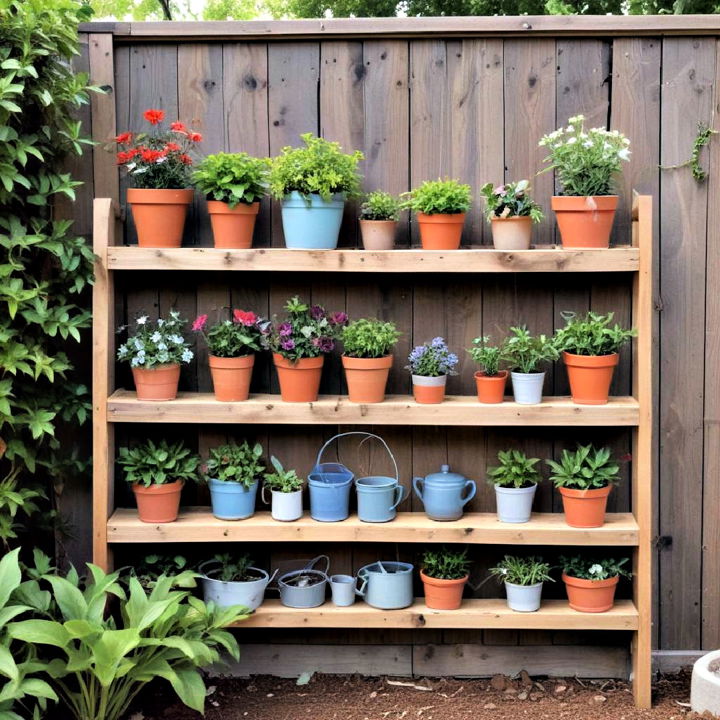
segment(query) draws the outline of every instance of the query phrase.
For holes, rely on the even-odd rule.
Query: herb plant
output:
[[[134,368],[150,369],[170,364],[189,363],[195,355],[182,334],[185,323],[181,318],[179,312],[175,310],[171,310],[167,319],[160,318],[153,323],[149,319],[147,315],[142,315],[135,319],[135,334],[129,337],[127,341],[118,348],[117,355],[118,360],[128,362]],[[118,332],[122,332],[126,327],[121,327]]]
[[[283,148],[280,155],[272,159],[269,179],[272,193],[277,199],[282,199],[294,191],[303,195],[309,204],[311,194],[318,194],[326,201],[330,201],[334,195],[341,194],[348,198],[360,195],[360,175],[358,169],[359,162],[365,158],[361,151],[355,151],[349,154],[343,153],[339,144],[315,136],[311,133],[305,133],[300,136],[305,146],[297,148],[288,146]]]
[[[351,322],[342,329],[342,339],[344,346],[344,352],[348,357],[359,358],[381,358],[389,355],[400,336],[394,323],[373,319],[361,319]]]
[[[556,331],[554,341],[556,348],[560,351],[565,351],[574,355],[595,356],[610,355],[616,353],[637,334],[635,329],[624,329],[618,324],[611,325],[614,316],[612,312],[605,315],[589,312],[583,317],[577,317],[575,313],[569,312],[560,313],[566,322],[566,326]]]
[[[526,374],[540,372],[539,367],[543,362],[558,360],[559,354],[552,340],[543,334],[533,337],[525,327],[510,327],[510,335],[504,342],[502,346],[501,358],[510,365],[512,371]]]
[[[229,553],[218,554],[213,557],[212,562],[220,567],[217,571],[212,571],[213,578],[225,582],[245,582],[259,579],[258,574],[251,569],[253,561],[247,554],[241,555],[235,558]]]
[[[526,179],[515,183],[509,183],[495,187],[492,183],[487,183],[481,187],[480,191],[486,201],[485,213],[489,222],[494,218],[530,217],[534,223],[538,223],[543,219],[544,215],[539,204],[534,201],[530,195],[530,185]]]
[[[285,493],[291,493],[301,490],[303,486],[303,479],[299,477],[294,469],[289,470],[285,470],[280,462],[275,456],[271,456],[270,460],[275,472],[265,473],[265,484],[270,490]]]
[[[618,560],[607,558],[600,559],[589,556],[577,555],[579,556],[561,556],[559,560],[565,574],[572,577],[589,580],[604,580],[618,576],[630,578],[633,574],[624,567],[628,562],[629,558],[623,558]]]
[[[429,577],[437,579],[452,580],[463,578],[467,576],[472,562],[467,556],[467,549],[461,551],[453,550],[444,547],[438,550],[429,550],[424,552],[422,563],[422,571]]]
[[[488,377],[493,377],[498,374],[502,351],[502,347],[491,344],[491,340],[489,336],[483,336],[473,339],[473,347],[469,348],[467,351],[473,361],[481,367],[484,374]]]
[[[141,562],[130,568],[130,575],[138,579],[143,588],[151,589],[161,576],[172,576],[175,580],[175,587],[196,588],[196,573],[191,570],[186,558],[181,555],[150,554],[144,557]]]
[[[198,332],[203,336],[207,344],[210,355],[222,358],[234,358],[247,356],[262,349],[264,338],[268,329],[269,323],[252,312],[233,309],[232,320],[225,320],[207,329],[208,314],[203,314],[197,317],[192,326],[193,331]]]
[[[591,445],[579,445],[574,453],[563,449],[560,462],[549,459],[545,461],[552,471],[550,479],[558,489],[562,487],[581,490],[603,488],[619,482],[619,465],[611,459],[611,451],[607,448],[596,449]]]
[[[225,482],[233,482],[242,484],[245,488],[249,488],[258,480],[265,468],[261,461],[263,449],[259,442],[251,447],[245,440],[240,446],[234,443],[211,449],[204,470],[207,478]]]
[[[489,482],[494,485],[506,488],[525,488],[539,483],[541,479],[540,473],[535,466],[541,461],[537,458],[527,458],[526,454],[517,450],[508,450],[498,452],[499,465],[488,470]]]
[[[165,439],[156,444],[151,439],[136,448],[119,448],[118,464],[123,468],[126,481],[131,484],[137,484],[147,487],[180,481],[191,481],[196,479],[200,458],[181,442],[169,444]]]
[[[400,202],[394,195],[384,191],[378,190],[369,193],[360,207],[360,219],[374,221],[395,221],[399,220]]]
[[[240,153],[218,153],[207,156],[199,163],[192,176],[193,185],[210,200],[225,202],[232,208],[240,204],[251,204],[262,199],[266,193],[269,163],[267,159],[255,158],[244,152]]]
[[[490,574],[495,577],[501,583],[505,582],[516,585],[529,586],[544,582],[555,582],[550,575],[551,567],[549,563],[543,562],[542,558],[533,556],[527,557],[512,556],[506,555],[502,561],[495,567],[489,569]]]
[[[472,199],[470,186],[453,179],[439,179],[432,181],[425,181],[417,188],[408,193],[403,193],[404,200],[402,204],[402,208],[425,214],[455,214],[467,212],[471,205]]]
[[[617,130],[611,131],[599,127],[586,130],[584,126],[584,115],[578,115],[569,119],[567,127],[558,129],[542,138],[538,145],[547,148],[548,154],[544,161],[551,164],[546,170],[554,170],[562,189],[561,195],[572,196],[604,196],[612,194],[615,176],[620,173],[622,161],[629,161],[630,157],[629,140]]]
[[[405,367],[414,375],[429,377],[438,377],[444,375],[456,375],[455,368],[459,361],[458,356],[450,351],[443,337],[437,337],[432,340],[414,348],[408,357],[409,365]]]

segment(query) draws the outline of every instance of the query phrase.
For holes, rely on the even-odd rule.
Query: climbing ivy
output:
[[[704,147],[708,145],[713,136],[719,133],[720,131],[713,129],[704,123],[698,121],[698,127],[696,136],[693,142],[692,150],[690,158],[686,161],[679,164],[660,167],[664,170],[674,170],[686,167],[690,167],[692,176],[698,183],[703,183],[706,179],[709,173],[700,165],[700,155]]]

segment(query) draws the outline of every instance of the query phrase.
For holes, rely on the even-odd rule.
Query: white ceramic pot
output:
[[[275,521],[289,522],[297,520],[302,517],[303,513],[302,500],[302,490],[286,493],[279,491],[271,490],[271,499],[268,503],[266,492],[267,488],[263,485],[262,494],[263,503],[271,505],[271,516]]]
[[[540,609],[543,582],[526,586],[505,582],[505,586],[508,606],[511,610],[519,612],[534,612]]]
[[[495,486],[498,521],[505,523],[525,523],[530,521],[533,502],[537,487],[534,483],[532,486],[524,488],[505,487]]]
[[[530,405],[542,403],[542,395],[545,373],[525,373],[511,372],[514,399],[517,404]]]

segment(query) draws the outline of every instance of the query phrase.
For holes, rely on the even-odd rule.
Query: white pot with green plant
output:
[[[242,607],[254,612],[262,604],[266,588],[272,579],[266,571],[252,566],[252,561],[247,554],[234,557],[229,553],[215,555],[212,559],[201,564],[198,569],[201,577],[205,603],[213,603],[220,608]]]
[[[509,183],[495,187],[492,183],[486,183],[481,189],[481,194],[485,196],[486,204],[485,212],[487,219],[491,224],[494,249],[508,251],[526,250],[530,248],[532,231],[532,225],[541,221],[544,216],[540,205],[533,200],[530,194],[530,184],[526,179],[513,183]]]
[[[613,606],[616,589],[621,576],[630,578],[633,574],[624,567],[628,562],[628,558],[619,559],[600,557],[595,553],[587,555],[563,556],[559,558],[562,569],[562,579],[565,584],[570,608],[580,612],[596,613],[609,611]]]
[[[385,191],[378,190],[369,193],[360,207],[360,217],[359,221],[363,246],[367,250],[390,250],[394,249],[396,231],[399,218],[400,203],[397,197]]]
[[[531,335],[525,326],[510,328],[510,334],[503,343],[501,357],[510,366],[514,398],[517,404],[529,405],[541,403],[545,372],[539,369],[542,363],[556,360],[559,356],[552,339],[543,334],[536,336]]]
[[[506,555],[500,563],[488,571],[500,581],[505,587],[508,607],[512,610],[518,612],[535,612],[539,610],[541,605],[543,582],[555,582],[550,575],[551,566],[539,557],[519,557]]]
[[[498,404],[503,403],[508,372],[499,368],[502,351],[502,347],[492,344],[489,336],[474,338],[472,347],[466,350],[472,359],[482,369],[474,373],[477,389],[478,401],[485,404]]]
[[[532,510],[532,506],[538,484],[542,478],[535,466],[541,461],[537,458],[528,458],[525,453],[517,450],[508,450],[498,452],[499,465],[488,470],[488,480],[495,487],[498,521],[508,523],[525,523],[530,521]]]
[[[275,472],[265,473],[261,497],[264,503],[271,505],[271,515],[274,520],[285,522],[295,521],[303,516],[302,490],[304,481],[299,477],[294,469],[285,470],[280,462],[275,456],[271,456],[271,463]],[[266,490],[270,491],[271,497],[268,501]]]

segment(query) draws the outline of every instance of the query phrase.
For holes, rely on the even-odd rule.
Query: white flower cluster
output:
[[[129,362],[131,367],[149,369],[168,364],[189,363],[194,355],[182,334],[184,323],[178,311],[171,310],[167,319],[160,318],[153,323],[146,315],[142,315],[137,318],[135,332],[127,341],[118,348],[117,355],[118,360]]]

